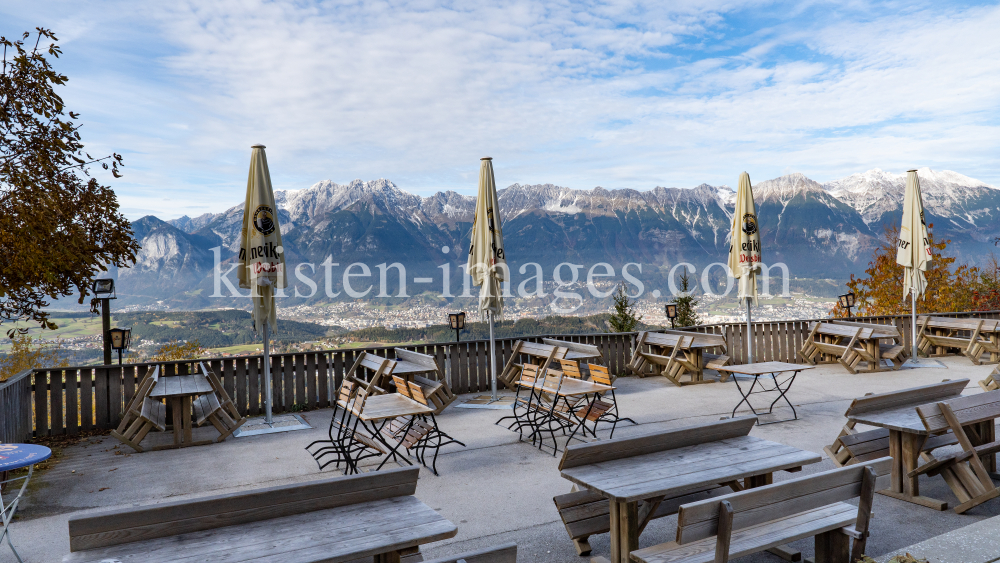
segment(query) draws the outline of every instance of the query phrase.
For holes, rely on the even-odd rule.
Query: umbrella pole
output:
[[[747,351],[748,355],[747,359],[747,363],[754,363],[752,346],[753,336],[751,321],[751,299],[747,297]]]
[[[495,351],[494,325],[493,320],[493,311],[488,311],[489,330],[490,340],[490,356],[491,378],[491,402],[498,402],[497,391],[496,358]]]
[[[266,416],[265,421],[270,427],[273,423],[272,418],[272,390],[270,369],[269,346],[269,323],[265,320],[263,323],[263,358],[264,368],[265,390],[265,412]]]
[[[917,351],[916,304],[916,293],[912,288],[916,286],[911,286],[911,302],[912,306],[911,313],[911,319],[912,353],[911,355],[914,361],[918,361]],[[913,272],[916,272],[915,267]]]

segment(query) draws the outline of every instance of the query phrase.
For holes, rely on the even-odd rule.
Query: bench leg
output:
[[[850,563],[850,538],[838,529],[822,533],[815,536],[815,563]]]
[[[592,552],[592,548],[588,541],[589,537],[588,535],[587,537],[575,539],[573,540],[574,546],[579,556],[584,556],[588,555]]]
[[[400,553],[397,551],[392,551],[392,552],[374,555],[373,563],[401,563]]]

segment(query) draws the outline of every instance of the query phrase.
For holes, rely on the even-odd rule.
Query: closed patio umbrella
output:
[[[252,147],[251,162],[248,180],[241,237],[239,280],[240,288],[251,289],[253,326],[256,331],[263,331],[263,356],[265,388],[265,411],[267,424],[272,424],[272,390],[270,373],[269,334],[276,330],[276,310],[274,296],[274,288],[285,288],[287,283],[283,250],[277,209],[275,202],[263,144],[257,144]]]
[[[493,322],[498,316],[502,319],[504,303],[501,287],[506,275],[506,264],[498,202],[491,157],[483,157],[481,161],[479,183],[467,270],[475,285],[482,286],[479,301],[479,313],[488,319],[490,333],[491,401],[497,401],[497,381],[494,330]]]
[[[925,273],[932,256],[927,227],[924,217],[919,181],[916,170],[908,170],[905,190],[902,221],[897,249],[896,263],[904,266],[903,297],[911,296],[912,316],[911,320],[912,338],[911,360],[907,364],[924,366],[943,366],[938,361],[920,362],[917,357],[916,300],[925,292],[927,284]]]
[[[746,300],[747,308],[747,362],[753,364],[751,312],[751,300],[755,306],[758,301],[756,275],[760,268],[760,236],[750,180],[747,172],[740,174],[731,229],[731,245],[728,265],[733,274],[738,280],[738,297],[740,301]]]

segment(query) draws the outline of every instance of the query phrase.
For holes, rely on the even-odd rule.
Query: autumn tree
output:
[[[883,239],[875,250],[863,277],[850,276],[847,286],[856,296],[857,313],[861,315],[885,315],[908,314],[912,311],[909,297],[903,295],[904,267],[896,263],[896,251],[899,234],[899,226],[885,226]],[[926,291],[917,301],[917,314],[971,310],[973,303],[973,291],[980,278],[980,269],[965,264],[954,266],[957,258],[943,254],[950,241],[946,239],[939,242],[930,233],[929,240],[933,257],[925,274],[927,281]],[[831,311],[832,316],[845,316],[838,303]]]
[[[609,326],[613,332],[633,332],[643,317],[636,315],[635,305],[635,301],[629,298],[625,284],[621,283],[612,295],[613,303],[613,309],[612,314],[608,321]]]
[[[58,340],[54,343],[50,344],[26,334],[17,333],[13,335],[10,343],[11,347],[0,359],[0,382],[1,382],[26,369],[33,368],[56,367],[65,367],[69,365],[66,356],[66,350],[62,340]]]
[[[152,362],[159,362],[192,359],[197,359],[204,353],[204,349],[198,341],[182,342],[174,340],[159,347],[148,360]]]
[[[77,114],[67,110],[54,87],[66,84],[68,77],[57,72],[50,63],[62,53],[52,32],[38,27],[33,45],[24,45],[31,35],[26,32],[16,42],[0,36],[3,53],[0,80],[0,246],[5,254],[0,264],[0,323],[21,320],[36,322],[45,328],[55,328],[44,309],[54,299],[79,293],[80,304],[88,297],[94,277],[111,266],[123,267],[133,263],[139,246],[132,236],[131,225],[120,212],[115,192],[90,176],[90,166],[98,163],[115,177],[120,177],[121,155],[115,154],[97,159],[84,152]],[[7,335],[13,337],[16,329],[10,329]]]
[[[680,275],[681,292],[681,296],[675,299],[677,315],[674,321],[675,326],[683,327],[699,325],[700,321],[695,309],[699,302],[689,293],[690,289],[690,278],[686,270]]]

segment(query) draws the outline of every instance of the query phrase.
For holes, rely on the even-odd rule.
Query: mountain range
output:
[[[516,285],[521,264],[539,262],[551,281],[553,268],[564,262],[578,264],[611,263],[618,273],[626,262],[643,264],[641,276],[633,266],[632,274],[665,289],[664,275],[677,263],[688,262],[699,268],[728,259],[728,236],[735,195],[730,187],[703,184],[693,188],[607,189],[576,190],[548,184],[512,185],[499,191],[505,248]],[[340,266],[333,275],[337,286],[344,267],[357,261],[368,264],[378,284],[377,264],[399,262],[407,267],[407,275],[435,277],[433,285],[417,287],[409,280],[410,295],[425,289],[441,291],[442,264],[451,263],[451,287],[461,289],[459,266],[465,262],[476,199],[447,190],[424,198],[404,191],[386,179],[339,184],[325,180],[303,190],[275,192],[290,282],[295,282],[291,269],[299,262],[315,263],[315,275],[308,267],[303,272],[320,284],[319,292],[307,301],[324,300],[321,263],[328,257]],[[753,185],[765,264],[786,263],[793,277],[843,279],[864,269],[886,226],[899,222],[906,176],[874,169],[821,185],[798,172]],[[118,294],[122,305],[166,304],[177,309],[213,306],[215,247],[219,247],[224,273],[235,260],[242,221],[241,201],[225,212],[163,221],[150,215],[133,222],[134,233],[142,248],[133,267],[119,271]],[[919,169],[926,218],[936,239],[951,239],[948,249],[962,261],[977,262],[994,248],[992,239],[1000,234],[1000,189],[951,171],[938,171]],[[571,269],[562,269],[564,280]]]

